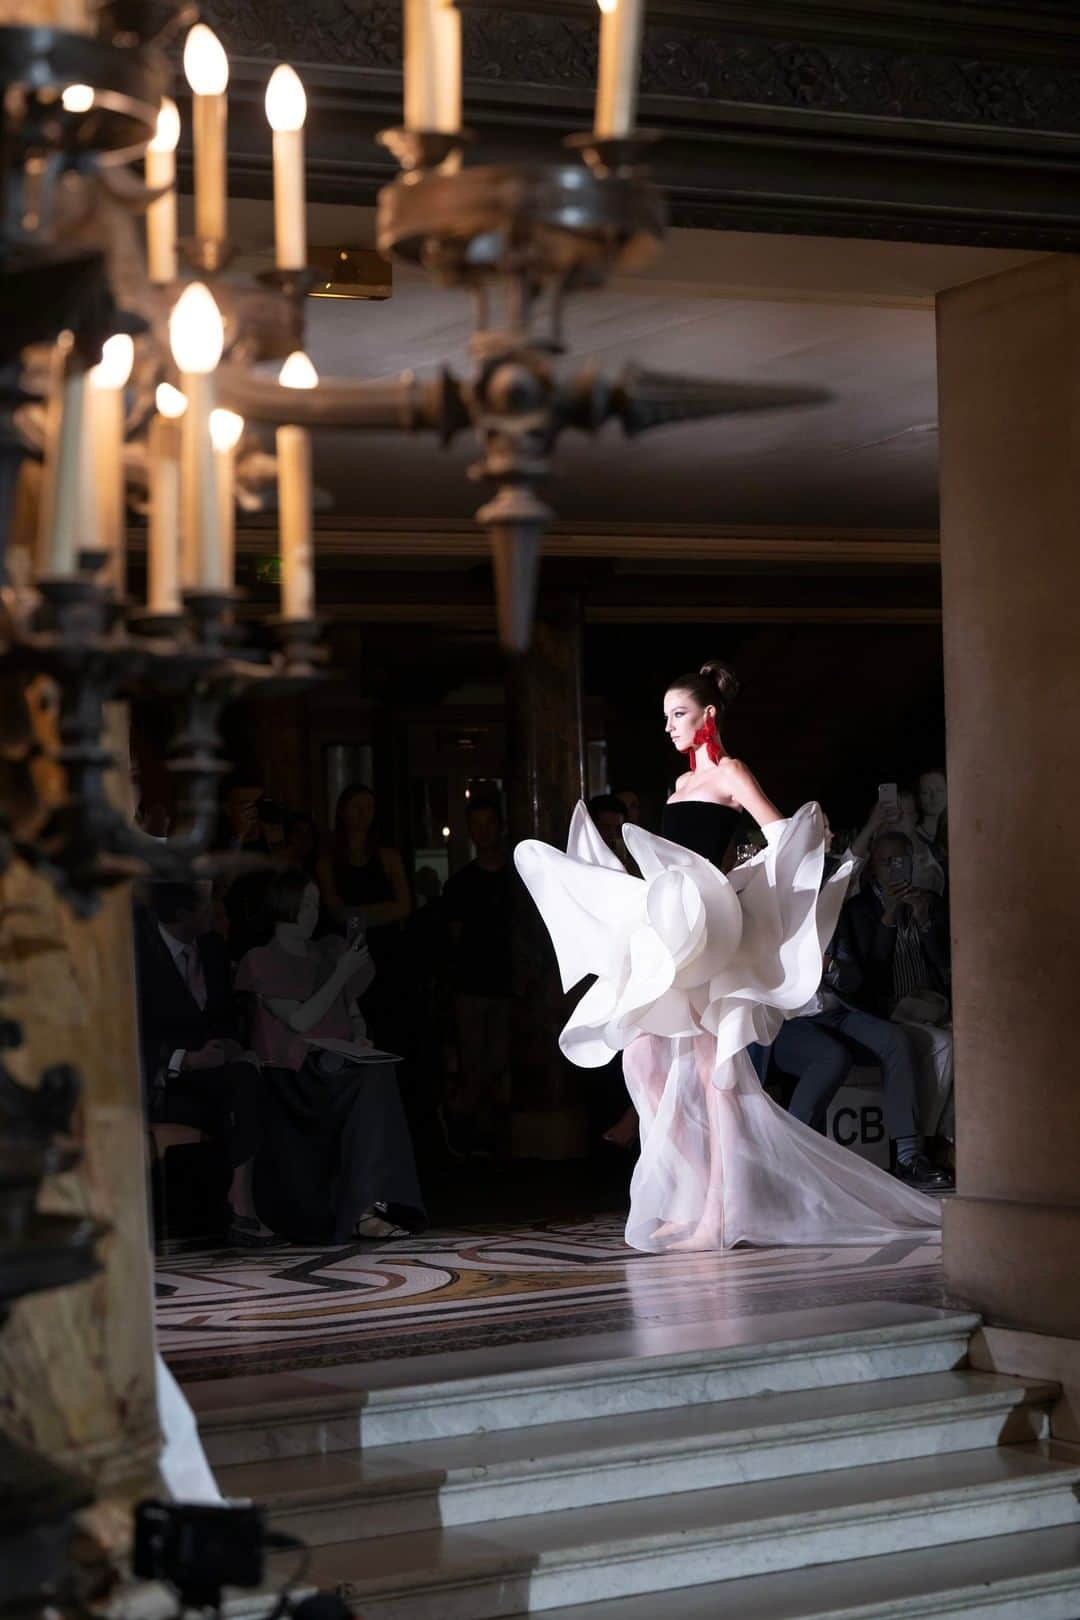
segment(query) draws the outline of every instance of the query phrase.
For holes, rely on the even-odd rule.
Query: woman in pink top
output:
[[[251,996],[251,1044],[263,1067],[260,1105],[261,1145],[254,1172],[254,1200],[261,1219],[276,1232],[299,1243],[345,1243],[356,1237],[388,1237],[402,1231],[387,1214],[391,1204],[411,1229],[423,1225],[424,1212],[408,1129],[392,1063],[364,1060],[370,1048],[357,1000],[374,978],[374,966],[362,939],[350,946],[341,938],[312,939],[319,912],[319,889],[303,872],[291,870],[276,875],[268,898],[275,931],[269,943],[248,951],[238,966],[236,989]]]

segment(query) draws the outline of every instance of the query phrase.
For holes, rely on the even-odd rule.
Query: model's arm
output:
[[[764,793],[750,769],[741,761],[733,759],[727,761],[728,768],[724,787],[743,809],[762,827],[784,819],[781,812]]]

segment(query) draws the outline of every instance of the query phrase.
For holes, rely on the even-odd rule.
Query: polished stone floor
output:
[[[426,1232],[423,1236],[321,1251],[286,1247],[266,1251],[206,1250],[158,1258],[158,1344],[175,1371],[187,1383],[294,1369],[381,1363],[523,1346],[574,1346],[575,1359],[592,1343],[645,1345],[712,1337],[722,1323],[757,1321],[757,1330],[775,1332],[878,1303],[946,1309],[939,1244],[907,1239],[879,1247],[796,1248],[669,1256],[635,1254],[622,1242],[622,1216],[606,1215],[580,1220],[547,1220]]]

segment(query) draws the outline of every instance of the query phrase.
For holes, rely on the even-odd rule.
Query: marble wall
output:
[[[945,1260],[948,1285],[995,1324],[1080,1342],[1080,1294],[1075,1263],[1080,1246],[1080,1099],[1075,1056],[1076,961],[1080,906],[1080,862],[1076,853],[1080,766],[1080,661],[1077,638],[1080,556],[1076,538],[1080,466],[1080,259],[1063,255],[948,291],[939,303],[942,541],[956,1060],[958,1195],[946,1208]]]

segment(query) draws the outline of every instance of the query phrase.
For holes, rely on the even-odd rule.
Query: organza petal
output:
[[[567,839],[566,854],[590,864],[625,873],[626,869],[612,849],[606,844],[591,818],[584,802],[579,799],[572,815]]]

